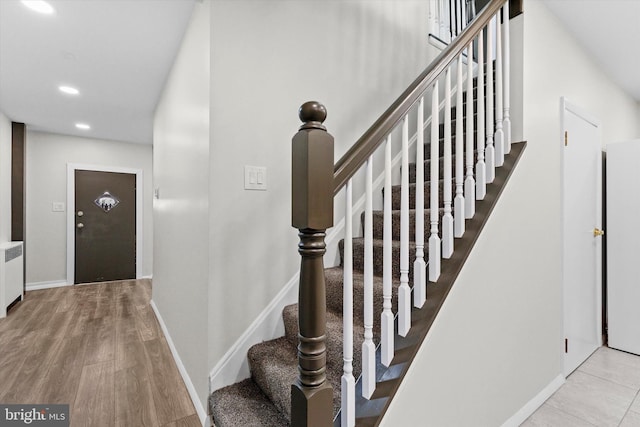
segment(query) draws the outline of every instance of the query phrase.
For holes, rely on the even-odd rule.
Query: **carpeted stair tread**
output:
[[[364,238],[353,238],[353,267],[355,271],[364,272]],[[373,239],[373,267],[374,275],[382,277],[383,273],[383,240],[379,239]],[[400,256],[400,241],[396,240],[392,240],[392,277],[399,277],[400,273],[400,268],[399,264]],[[412,238],[409,242],[409,279],[411,282],[413,275],[413,263],[415,259],[415,244]],[[344,266],[344,240],[339,241],[339,249],[341,260],[341,266]],[[428,251],[428,246],[425,241],[425,246],[424,250],[426,259]]]
[[[423,167],[424,173],[423,177],[425,181],[430,179],[431,165],[431,159],[424,160]],[[409,183],[416,183],[416,163],[409,163]],[[444,175],[444,158],[440,156],[439,161],[439,179],[442,179]],[[455,176],[455,153],[452,156],[452,175]],[[425,153],[425,157],[429,156],[429,152]]]
[[[392,210],[401,210],[401,185],[392,186]],[[415,207],[415,192],[416,184],[409,184],[409,207]],[[424,195],[425,207],[429,207],[430,195],[430,182],[424,182]],[[440,204],[444,200],[443,195],[444,194],[443,179],[438,182],[439,200]],[[455,180],[452,178],[451,191],[452,197],[452,202],[455,195]],[[384,196],[384,189],[383,194]]]
[[[425,134],[424,154],[425,158],[430,158],[430,139]],[[439,138],[439,150],[438,154],[441,159],[444,155],[444,136],[442,133]],[[456,131],[452,130],[452,138],[451,143],[452,155],[456,153],[455,132]],[[476,146],[477,136],[477,131],[474,131],[474,147]],[[466,143],[466,130],[463,133],[463,138]]]
[[[290,419],[291,406],[290,397],[290,388],[297,376],[298,372],[297,349],[284,337],[253,345],[248,352],[248,360],[252,377],[265,395],[273,402],[275,406],[286,418]]]
[[[235,427],[239,426],[256,427],[282,427],[289,426],[289,422],[260,389],[251,378],[213,392],[209,399],[209,407],[216,427]]]
[[[333,312],[327,311],[326,338],[327,369],[339,372],[341,374],[343,367],[343,343],[342,339],[343,329],[343,323],[342,316],[339,316]],[[298,304],[293,304],[283,309],[283,317],[285,325],[285,336],[292,345],[297,346],[298,334]],[[353,375],[357,378],[361,372],[361,353],[360,349],[364,340],[364,329],[362,319],[357,320],[354,315],[354,336],[353,345],[354,351],[353,370]],[[374,340],[378,343],[379,337],[374,333]]]
[[[373,227],[373,235],[374,239],[383,239],[384,233],[384,211],[372,211]],[[401,210],[392,210],[392,240],[400,240],[400,222]],[[415,209],[409,209],[409,236],[410,240],[415,240]],[[424,214],[424,230],[425,242],[430,234],[430,209],[425,209]],[[439,208],[439,224],[441,224],[441,220],[444,213],[444,208]],[[362,222],[364,225],[364,217],[362,217]]]
[[[343,276],[344,272],[341,267],[325,268],[325,279],[327,294],[327,308],[328,312],[339,313],[340,317],[343,309]],[[364,275],[358,271],[353,271],[354,309],[354,320],[362,324],[364,308],[363,296],[364,294]],[[374,329],[378,329],[380,322],[380,314],[382,310],[383,296],[383,281],[381,276],[373,276],[374,301]],[[397,311],[397,289],[399,285],[399,279],[395,278],[392,282],[393,304],[392,309],[395,314]]]
[[[249,364],[253,379],[263,392],[274,404],[277,409],[289,420],[291,416],[291,386],[297,378],[298,371],[297,348],[284,337],[264,342],[251,347],[248,353]],[[342,370],[328,369],[325,373],[333,388],[333,395],[334,415],[340,408],[340,383]]]
[[[409,183],[416,183],[416,163],[409,163]],[[424,160],[424,174],[423,176],[425,180],[430,180],[431,164],[431,159]],[[439,179],[442,179],[444,175],[444,158],[440,156],[439,163]],[[454,153],[452,156],[452,177],[456,178],[455,177],[455,160],[456,156]],[[475,164],[477,160],[476,150],[474,153],[473,167],[475,168]],[[466,175],[466,163],[463,167]],[[463,162],[466,162],[466,155],[463,159]],[[429,153],[425,153],[425,157],[427,157]]]
[[[456,135],[457,121],[456,112],[456,108],[454,105],[452,108],[451,127],[452,135]],[[466,122],[467,124],[466,107],[463,110],[463,131],[466,135]],[[439,131],[441,136],[444,135],[445,122],[441,121],[439,123]],[[474,110],[473,120],[474,128],[475,130],[477,127],[477,111]]]

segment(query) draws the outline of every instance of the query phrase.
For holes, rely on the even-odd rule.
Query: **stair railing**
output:
[[[429,7],[429,32],[445,43],[449,43],[463,31],[476,14],[475,0],[430,0]]]
[[[325,230],[333,226],[333,199],[345,187],[345,230],[342,263],[344,272],[343,289],[343,374],[341,382],[341,426],[355,426],[356,379],[358,372],[354,372],[354,341],[353,176],[364,166],[365,193],[363,269],[364,292],[363,335],[361,362],[362,398],[373,398],[377,382],[374,313],[378,310],[380,318],[380,362],[390,367],[394,356],[395,320],[397,315],[397,333],[406,337],[411,327],[411,307],[422,308],[427,297],[427,281],[436,282],[440,275],[441,258],[452,257],[456,238],[464,234],[464,219],[472,218],[475,211],[475,200],[484,200],[487,184],[491,182],[511,145],[509,114],[509,3],[505,0],[491,0],[334,166],[333,138],[322,124],[327,114],[325,107],[316,102],[307,102],[300,107],[299,116],[303,123],[292,144],[292,225],[299,229],[301,262],[299,290],[299,377],[292,386],[291,401],[292,405],[291,422],[293,426],[328,426],[333,424],[333,390],[326,377],[326,296],[323,259]],[[384,144],[384,178],[382,256],[377,255],[373,243],[373,153]],[[399,193],[392,188],[393,140],[397,135],[401,140],[401,185]],[[374,271],[382,272],[383,304],[376,308],[373,301]],[[409,140],[415,140],[416,171],[414,188],[409,185]],[[393,207],[400,216],[399,246],[392,243],[398,232],[393,230]],[[424,218],[429,213],[428,264],[425,259],[425,235]],[[452,74],[455,80],[455,129],[452,125]],[[424,156],[425,130],[430,127],[429,158]],[[392,312],[394,283],[398,286],[396,315]],[[426,161],[429,169],[429,189],[424,188]],[[416,122],[415,135],[410,137],[409,121]],[[431,95],[431,109],[425,113],[425,99]],[[429,210],[425,209],[424,196],[429,191]],[[440,149],[443,153],[443,177],[440,173]],[[410,213],[410,198],[413,193],[414,213]],[[493,35],[497,35],[495,54],[493,50]],[[415,236],[410,239],[412,217]],[[374,265],[374,259],[381,259],[383,266]],[[474,106],[474,79],[477,96]],[[493,61],[497,69],[494,82]],[[441,95],[445,109],[441,114]],[[473,61],[475,44],[477,62]],[[441,79],[445,85],[441,94]]]

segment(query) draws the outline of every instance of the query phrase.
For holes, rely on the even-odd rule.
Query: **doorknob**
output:
[[[593,233],[594,237],[602,236],[604,235],[604,231],[597,228],[594,228]]]
[[[77,226],[78,229],[80,229],[84,228],[84,224],[82,223],[78,223]]]

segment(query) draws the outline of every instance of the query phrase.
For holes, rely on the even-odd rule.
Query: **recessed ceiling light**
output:
[[[62,85],[57,88],[62,92],[66,94],[73,95],[77,95],[79,94],[79,90],[76,88],[69,86]]]
[[[54,8],[47,2],[43,0],[22,0],[23,4],[30,9],[43,14],[54,14]]]
[[[75,124],[76,128],[83,130],[87,130],[91,129],[91,126],[85,123],[77,123]]]

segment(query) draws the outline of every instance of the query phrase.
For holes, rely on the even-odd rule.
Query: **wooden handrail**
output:
[[[424,93],[468,45],[493,17],[507,0],[492,0],[452,42],[441,53],[400,96],[393,103],[382,115],[342,157],[334,166],[334,195],[338,193],[346,183],[383,142],[385,137],[392,131]]]

